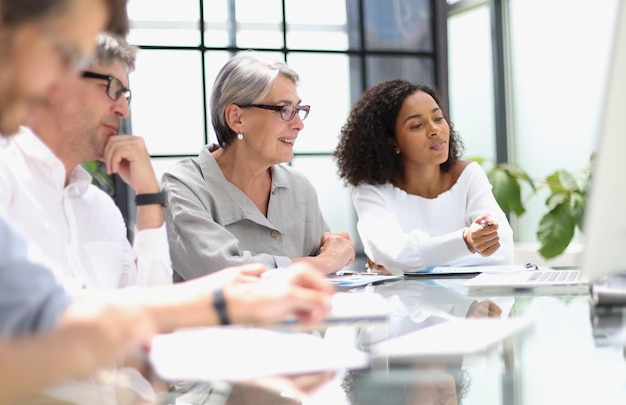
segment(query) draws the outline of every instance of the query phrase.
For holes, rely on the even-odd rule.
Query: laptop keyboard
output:
[[[531,281],[544,282],[568,282],[575,281],[579,274],[579,270],[559,270],[555,271],[551,270],[539,270],[534,273],[530,278]]]

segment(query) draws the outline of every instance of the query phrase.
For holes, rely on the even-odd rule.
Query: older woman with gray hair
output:
[[[331,233],[321,213],[314,188],[304,176],[291,167],[281,164],[292,161],[294,144],[310,110],[309,105],[302,105],[296,89],[299,81],[299,75],[283,62],[266,62],[259,59],[256,53],[249,51],[237,54],[223,66],[215,81],[211,98],[211,119],[220,145],[206,145],[197,157],[185,159],[173,166],[163,177],[163,185],[168,195],[168,205],[165,212],[175,281],[190,279],[230,266],[248,263],[261,263],[271,268],[284,267],[296,261],[310,261],[323,273],[334,273],[354,261],[354,246],[347,232]]]

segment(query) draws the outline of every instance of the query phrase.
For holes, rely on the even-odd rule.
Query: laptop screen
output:
[[[611,59],[605,86],[604,105],[599,125],[596,152],[591,173],[590,192],[587,201],[583,233],[585,247],[581,269],[590,281],[594,281],[606,276],[626,271],[626,0],[620,0],[617,11]],[[573,87],[584,88],[577,83],[572,83]]]

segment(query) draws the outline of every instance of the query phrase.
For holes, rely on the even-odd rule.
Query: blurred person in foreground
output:
[[[265,269],[261,265],[224,270],[218,274],[175,286],[93,291],[77,296],[69,295],[50,270],[30,259],[34,251],[4,220],[0,218],[0,403],[13,403],[25,395],[39,391],[65,378],[87,376],[114,363],[121,356],[141,350],[155,333],[171,331],[181,327],[233,323],[262,325],[295,315],[303,322],[313,322],[320,319],[328,312],[331,289],[324,281],[317,270],[306,264],[295,265],[293,271],[267,279],[258,277]],[[125,1],[83,0],[1,0],[0,8],[0,134],[9,135],[17,131],[32,106],[46,101],[51,87],[65,75],[77,73],[89,58],[97,32],[107,30],[124,35],[128,28]]]

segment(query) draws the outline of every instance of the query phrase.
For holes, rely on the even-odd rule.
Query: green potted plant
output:
[[[542,180],[533,180],[527,173],[514,163],[500,163],[480,157],[470,158],[483,166],[492,185],[495,198],[503,210],[510,215],[522,216],[526,210],[522,190],[524,185],[529,188],[528,199],[537,196],[541,190],[548,188],[548,196],[545,202],[547,211],[541,218],[536,233],[537,238],[540,244],[539,254],[547,260],[558,256],[563,253],[572,240],[577,228],[582,231],[585,204],[590,173],[591,162],[585,167],[576,171],[557,170]]]
[[[104,191],[111,196],[113,196],[115,191],[112,179],[106,172],[106,168],[103,162],[97,161],[91,161],[82,164],[82,166],[92,177],[92,184]]]

